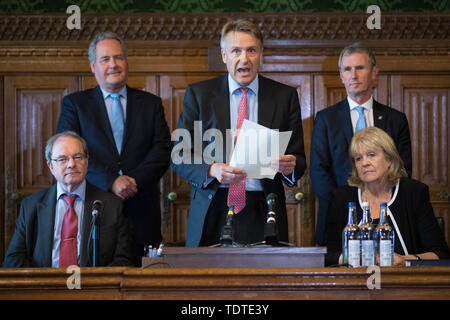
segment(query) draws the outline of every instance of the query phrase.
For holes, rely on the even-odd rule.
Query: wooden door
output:
[[[289,242],[299,246],[314,246],[315,219],[314,210],[314,196],[311,183],[309,176],[309,164],[310,144],[312,132],[314,115],[312,106],[312,76],[308,75],[268,74],[264,74],[264,76],[293,87],[296,88],[299,98],[302,117],[302,123],[303,135],[307,164],[307,169],[303,177],[298,181],[297,186],[291,188],[285,187],[286,203],[288,219],[288,228]]]
[[[450,119],[449,113],[450,107],[450,75],[392,75],[391,80],[392,104],[406,114],[409,122],[412,147],[412,162],[413,166],[412,177],[428,185],[430,190],[430,199],[436,216],[443,217],[446,226],[445,235],[448,244],[450,237],[450,162],[449,147],[450,131],[449,127]]]
[[[54,181],[46,163],[44,152],[46,140],[55,133],[63,96],[78,90],[77,76],[6,76],[4,83],[5,87],[4,100],[5,133],[4,141],[5,185],[4,193],[5,201],[4,215],[1,220],[3,225],[2,232],[1,255],[3,258],[15,229],[15,224],[21,199],[35,192],[51,185]]]
[[[163,210],[162,223],[163,241],[180,245],[184,245],[185,238],[187,227],[187,222],[190,199],[190,192],[191,186],[185,180],[169,169],[166,188],[162,194]],[[160,77],[160,95],[163,101],[167,121],[170,131],[173,132],[177,127],[178,118],[182,111],[182,105],[186,87],[190,84],[212,78],[217,75],[207,74],[205,75],[165,75]]]

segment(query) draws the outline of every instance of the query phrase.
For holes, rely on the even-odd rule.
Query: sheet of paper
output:
[[[244,169],[247,173],[247,178],[256,179],[268,178],[273,179],[276,173],[270,166],[272,160],[277,160],[282,155],[284,155],[293,131],[281,132],[268,128],[248,120],[244,120],[235,146],[230,161],[230,165]]]

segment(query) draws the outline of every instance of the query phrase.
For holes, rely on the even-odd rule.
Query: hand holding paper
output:
[[[295,166],[295,157],[291,155],[284,155],[292,133],[292,131],[282,132],[270,129],[248,120],[244,120],[235,146],[231,157],[230,166],[245,169],[248,178],[258,179],[267,178],[273,179],[278,170],[284,174],[290,174]]]

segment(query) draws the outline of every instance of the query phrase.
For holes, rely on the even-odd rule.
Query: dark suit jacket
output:
[[[138,187],[137,194],[124,202],[124,213],[130,218],[133,228],[132,235],[136,243],[142,244],[157,243],[162,240],[161,230],[160,194],[158,186],[158,182],[165,172],[169,165],[171,145],[170,134],[165,118],[161,99],[155,95],[139,90],[127,87],[127,97],[126,120],[121,155],[117,151],[103,96],[100,87],[74,93],[63,98],[62,109],[57,128],[58,133],[67,130],[75,131],[86,140],[89,152],[89,164],[87,178],[89,182],[106,191],[110,190],[113,183],[118,176],[119,170],[136,180]]]
[[[40,191],[24,199],[21,203],[20,214],[17,220],[15,230],[3,263],[3,267],[51,267],[56,201],[56,184],[51,187]],[[81,242],[79,263],[81,267],[92,266],[92,240],[88,249],[90,227],[92,218],[92,205],[95,200],[101,200],[103,204],[103,209],[100,216],[98,266],[132,266],[130,242],[129,224],[122,212],[122,202],[120,198],[110,193],[105,192],[87,182],[81,237]]]
[[[296,165],[294,175],[296,180],[302,176],[306,167],[303,138],[302,122],[297,91],[293,88],[263,77],[259,74],[258,111],[258,123],[269,128],[275,128],[281,131],[293,131],[286,153],[296,156]],[[227,163],[226,154],[226,129],[230,129],[230,109],[228,79],[228,74],[216,78],[187,86],[183,104],[183,110],[178,122],[178,128],[188,129],[193,139],[194,135],[194,121],[201,121],[202,127],[202,133],[211,128],[220,129],[224,138],[223,163]],[[210,204],[220,184],[215,178],[205,189],[203,184],[207,176],[207,172],[210,164],[204,162],[200,164],[172,164],[173,170],[192,185],[191,191],[186,246],[197,246],[201,238],[204,220]],[[262,179],[261,183],[265,194],[274,193],[278,195],[279,205],[277,216],[280,240],[287,241],[287,218],[284,191],[281,174],[276,174],[274,179]],[[202,152],[209,143],[210,142],[202,142]]]
[[[328,200],[332,191],[338,187],[347,185],[347,180],[350,175],[352,167],[348,150],[353,135],[353,131],[348,101],[344,100],[317,113],[315,120],[311,143],[310,164],[310,175],[314,191],[319,200],[318,218],[316,225],[316,243],[322,244],[325,227],[325,218],[328,205]],[[373,108],[374,126],[384,130],[391,136],[404,163],[405,168],[411,177],[412,168],[411,145],[408,121],[404,113],[379,103],[373,100]]]
[[[433,209],[429,200],[429,191],[428,186],[418,181],[406,178],[401,178],[398,193],[396,198],[389,208],[395,219],[404,241],[409,254],[418,254],[426,252],[435,252],[441,259],[445,259],[449,257],[449,250],[444,237],[434,215]],[[339,256],[342,251],[342,240],[341,236],[343,228],[346,226],[348,214],[348,202],[357,202],[357,221],[359,222],[362,218],[362,210],[359,204],[358,197],[358,188],[346,186],[337,189],[333,192],[330,200],[330,204],[327,212],[325,240],[324,244],[327,246],[326,265],[337,264]],[[395,235],[394,246],[394,251],[399,254],[405,255],[397,235]],[[389,218],[387,219],[393,229],[394,227]]]

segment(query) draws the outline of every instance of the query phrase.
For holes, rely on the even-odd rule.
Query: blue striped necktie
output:
[[[121,153],[122,143],[124,131],[124,117],[123,108],[120,99],[121,95],[117,93],[111,93],[109,96],[111,97],[112,101],[111,107],[112,111],[112,125],[113,133],[117,149],[119,153]]]
[[[361,106],[359,106],[355,107],[356,112],[357,111],[359,116],[357,120],[355,131],[355,133],[367,127],[366,121],[364,115],[364,110],[365,108]]]

